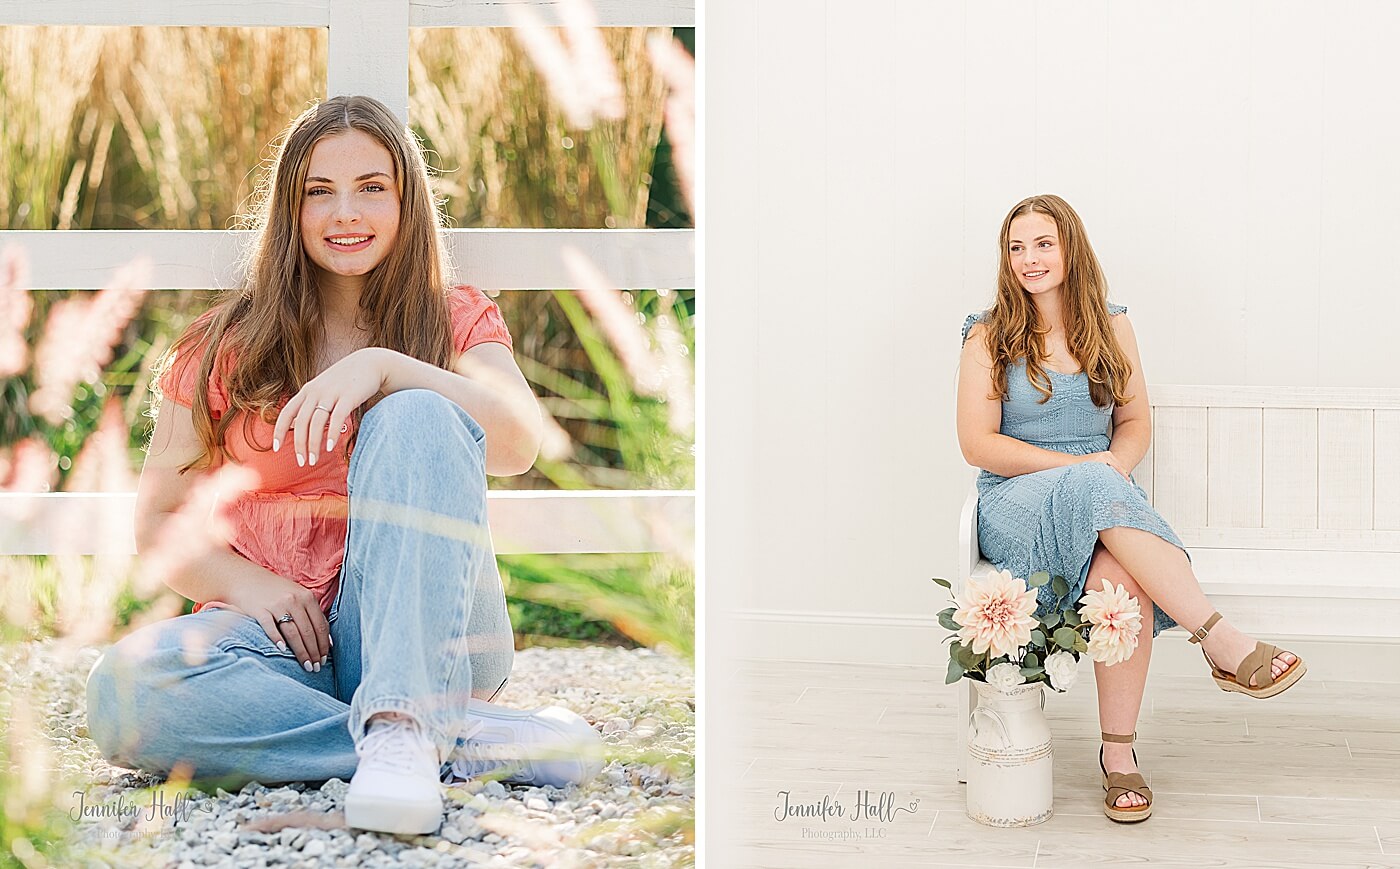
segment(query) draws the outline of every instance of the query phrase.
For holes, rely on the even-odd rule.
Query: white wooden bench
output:
[[[1335,638],[1367,643],[1400,641],[1400,389],[1361,388],[1194,386],[1149,385],[1154,431],[1150,450],[1131,474],[1191,553],[1192,567],[1206,595],[1241,631],[1270,637]],[[957,589],[995,569],[980,554],[977,533],[977,492],[974,485],[960,515]],[[970,681],[957,686],[959,710],[956,729],[958,781],[965,781],[966,723],[976,695]]]

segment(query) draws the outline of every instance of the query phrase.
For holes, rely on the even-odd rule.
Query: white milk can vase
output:
[[[1035,825],[1048,820],[1052,813],[1053,781],[1053,757],[1050,728],[1044,714],[1044,684],[1039,682],[1021,684],[1005,692],[985,682],[974,681],[979,701],[965,724],[968,728],[966,781],[967,815],[976,822],[995,827],[1019,827]]]

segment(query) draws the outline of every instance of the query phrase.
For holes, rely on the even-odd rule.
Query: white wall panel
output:
[[[1377,410],[1374,417],[1375,459],[1374,527],[1378,530],[1400,530],[1400,410]]]
[[[916,504],[925,494],[958,487],[965,493],[976,472],[965,465],[955,483],[949,484],[930,450],[957,441],[952,408],[962,317],[948,311],[950,299],[962,285],[968,236],[961,208],[964,201],[965,9],[961,4],[938,4],[915,0],[898,0],[890,46],[894,67],[894,138],[891,142],[893,214],[924,214],[924,219],[879,222],[892,237],[890,298],[883,304],[888,316],[893,367],[888,374],[898,399],[886,402],[882,415],[890,424],[883,444],[896,468],[887,484],[898,487],[888,493],[888,503]],[[867,610],[892,611],[914,607],[922,613],[943,607],[942,590],[926,579],[937,571],[939,530],[931,525],[929,508],[873,511],[877,520],[887,523],[890,582],[870,582]],[[995,236],[979,231],[975,241],[994,248]],[[922,541],[910,547],[903,541]]]
[[[1091,30],[1061,50],[1066,55],[1098,50],[1100,44],[1107,43],[1107,100],[1094,120],[1075,118],[1090,130],[1101,129],[1108,148],[1098,160],[1089,160],[1080,136],[1069,136],[1052,149],[1081,159],[1083,171],[1102,177],[1108,196],[1092,208],[1081,206],[1075,190],[1061,193],[1080,214],[1108,279],[1110,301],[1127,305],[1136,333],[1142,335],[1141,322],[1153,322],[1177,332],[1179,308],[1147,292],[1163,268],[1160,244],[1175,228],[1173,204],[1176,186],[1175,146],[1162,129],[1174,127],[1178,102],[1173,75],[1179,41],[1175,19],[1161,14],[1125,15],[1122,4],[1108,4],[1105,28]],[[1158,349],[1149,342],[1140,342],[1143,366],[1149,381],[1157,379]],[[1058,89],[1069,92],[1095,87],[1094,82],[1063,81]]]
[[[1400,80],[1400,53],[1394,49],[1400,12],[1395,3],[1367,0],[1327,5],[1322,83],[1322,183],[1319,207],[1321,242],[1321,299],[1318,309],[1316,383],[1392,387],[1400,384],[1391,341],[1380,340],[1380,323],[1400,323],[1400,293],[1394,292],[1394,280],[1380,277],[1386,256],[1400,236],[1400,210],[1390,203],[1400,189],[1400,161],[1377,157],[1400,153],[1400,108],[1394,100],[1377,97],[1377,82]],[[1393,288],[1386,292],[1367,291],[1379,281]]]
[[[1318,411],[1314,409],[1294,408],[1263,408],[1263,496],[1264,500],[1263,527],[1282,529],[1315,529],[1320,527],[1318,523]]]
[[[1171,106],[1150,132],[1167,152],[1159,171],[1172,174],[1172,189],[1161,205],[1169,207],[1170,219],[1157,235],[1144,234],[1141,249],[1128,246],[1148,263],[1140,281],[1128,287],[1118,278],[1119,296],[1131,299],[1133,322],[1152,336],[1171,335],[1178,340],[1169,343],[1150,339],[1142,351],[1150,380],[1183,383],[1238,382],[1245,369],[1246,345],[1242,339],[1250,327],[1246,282],[1253,260],[1246,255],[1248,192],[1250,77],[1248,53],[1242,50],[1250,35],[1249,3],[1193,0],[1153,6],[1162,46],[1163,93],[1145,94],[1130,76],[1124,95]],[[1116,4],[1123,18],[1137,18],[1148,11]],[[1234,381],[1218,379],[1219,371],[1239,371]],[[1182,348],[1209,348],[1209,352],[1181,352]]]
[[[1014,0],[1002,3],[969,3],[964,8],[965,107],[962,152],[929,153],[925,160],[935,163],[948,159],[961,162],[966,185],[964,201],[949,206],[956,210],[961,206],[967,247],[962,300],[965,313],[986,308],[993,296],[996,278],[998,230],[1007,210],[1019,200],[1039,191],[1035,156],[1043,141],[1036,126],[1042,83],[1036,49],[1036,4],[1028,0]],[[928,220],[917,211],[901,217],[922,224]],[[961,327],[961,316],[954,325]]]
[[[825,545],[830,476],[854,441],[827,382],[829,367],[842,351],[827,342],[827,305],[867,296],[855,289],[839,286],[831,279],[828,260],[834,240],[827,236],[827,214],[837,196],[825,174],[828,164],[827,135],[835,126],[857,122],[858,106],[833,105],[826,92],[827,24],[822,15],[791,15],[782,4],[760,4],[757,14],[762,47],[753,84],[760,111],[755,117],[754,150],[742,158],[768,154],[776,158],[746,192],[747,206],[756,212],[758,268],[751,309],[756,321],[759,363],[753,374],[757,382],[757,467],[753,482],[760,551],[754,554],[760,582],[746,587],[752,606],[764,598],[822,600],[841,593],[824,568],[830,561]],[[850,336],[850,347],[878,345],[877,336]],[[711,384],[712,397],[724,390],[723,382]],[[847,159],[864,164],[864,157],[848,153]]]
[[[819,342],[825,348],[822,423],[810,432],[825,459],[807,472],[824,480],[819,537],[825,572],[871,589],[865,604],[896,605],[893,583],[869,583],[869,576],[894,576],[889,566],[895,554],[890,522],[883,512],[859,509],[868,490],[883,503],[907,498],[899,470],[909,458],[890,448],[866,449],[869,430],[861,421],[876,420],[888,413],[896,358],[890,325],[903,314],[895,296],[885,291],[894,285],[895,240],[883,221],[868,218],[894,212],[899,167],[890,157],[900,115],[895,98],[895,59],[889,45],[895,22],[895,0],[867,0],[861,4],[827,3],[825,21],[828,41],[838,37],[844,49],[827,54],[824,88],[832,116],[844,115],[846,123],[830,124],[821,140],[828,208],[810,220],[823,225],[825,238],[846,240],[870,254],[859,259],[840,256],[841,244],[823,249],[825,297]],[[803,577],[791,577],[802,584],[796,591],[824,608],[841,607],[848,589],[814,587]],[[781,576],[783,553],[773,551],[774,577]]]
[[[1207,523],[1207,482],[1210,477],[1207,429],[1207,410],[1203,408],[1159,408],[1154,415],[1155,462],[1153,504],[1170,524],[1193,527],[1204,527]]]
[[[1207,424],[1207,467],[1209,471],[1207,502],[1207,526],[1228,528],[1261,527],[1262,511],[1261,489],[1262,477],[1262,410],[1239,408],[1209,408]]]
[[[1368,529],[1373,526],[1374,482],[1373,411],[1324,409],[1318,412],[1319,456],[1318,471],[1319,527],[1323,529]]]
[[[1022,47],[1035,53],[1037,75],[1022,84],[1028,93],[1034,93],[1032,139],[1021,138],[1026,154],[1034,160],[1035,174],[1033,193],[1058,193],[1105,224],[1108,188],[1116,180],[1103,172],[1113,146],[1108,110],[1114,89],[1109,77],[1108,0],[1043,0],[1035,3],[1034,28],[1015,28],[1005,36],[1008,48]],[[1033,114],[1016,102],[1006,106],[1011,117],[1027,118]],[[1063,143],[1072,147],[1043,147],[1050,142]],[[1019,198],[1005,204],[1003,211]]]
[[[1245,276],[1249,324],[1245,336],[1245,376],[1301,384],[1317,383],[1319,343],[1318,317],[1322,303],[1320,244],[1321,232],[1323,85],[1322,48],[1325,5],[1310,0],[1252,3],[1249,30],[1241,47],[1249,56],[1248,161],[1243,170],[1249,182],[1244,251],[1250,267]]]

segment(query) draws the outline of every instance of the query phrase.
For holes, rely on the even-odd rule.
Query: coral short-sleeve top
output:
[[[242,418],[227,429],[225,447],[232,461],[254,470],[260,479],[254,489],[234,496],[224,508],[234,530],[232,549],[275,574],[291,579],[313,591],[323,612],[328,613],[336,594],[348,533],[348,458],[341,446],[353,432],[354,420],[349,418],[331,454],[320,452],[316,466],[297,467],[294,449],[270,450],[273,424],[256,417],[246,429]],[[477,288],[465,285],[452,288],[448,298],[455,348],[459,354],[482,343],[496,342],[512,347],[511,337],[498,306]],[[192,408],[195,383],[205,348],[202,344],[186,354],[178,355],[158,382],[162,395],[181,405]],[[232,352],[220,358],[206,385],[210,413],[216,421],[230,409],[225,380],[237,358]],[[197,602],[195,611],[220,601]]]

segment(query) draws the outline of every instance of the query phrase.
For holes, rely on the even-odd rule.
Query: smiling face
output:
[[[303,247],[317,268],[321,281],[363,286],[363,276],[381,263],[392,249],[399,229],[400,207],[392,158],[388,150],[366,132],[353,129],[321,139],[311,152],[300,210],[300,231]]]
[[[1042,212],[1031,212],[1017,217],[1012,221],[1008,235],[1007,252],[1011,268],[1022,288],[1033,295],[1043,294],[1057,289],[1063,282],[1065,275],[1061,241],[1054,220]]]

